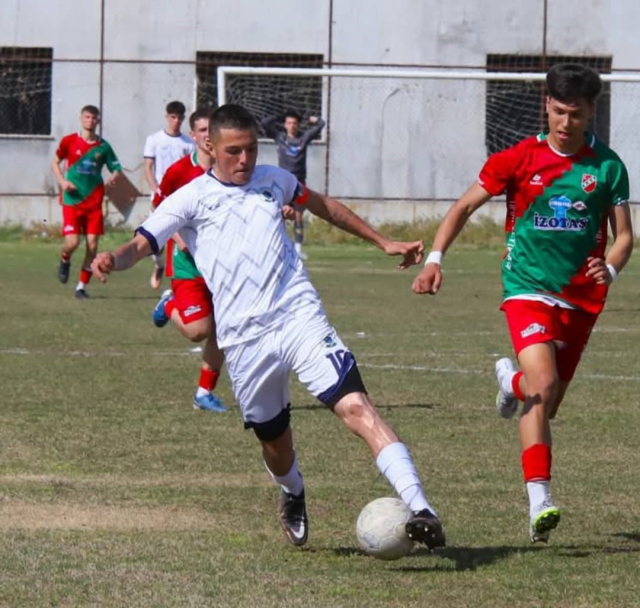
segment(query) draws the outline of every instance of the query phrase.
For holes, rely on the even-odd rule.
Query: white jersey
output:
[[[256,167],[250,181],[242,186],[222,183],[209,171],[169,196],[138,229],[150,242],[155,252],[162,247],[175,231],[179,230],[213,296],[218,343],[223,348],[252,340],[272,330],[281,324],[285,315],[290,319],[299,314],[322,311],[321,301],[286,231],[282,213],[283,205],[293,202],[301,192],[296,178],[288,172],[273,166],[262,165]]]
[[[157,184],[160,184],[165,173],[169,166],[189,154],[195,149],[195,145],[192,139],[181,133],[175,136],[169,135],[163,129],[148,136],[145,143],[144,152],[144,158],[154,158],[154,173]]]

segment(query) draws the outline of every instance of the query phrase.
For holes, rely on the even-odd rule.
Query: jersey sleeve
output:
[[[66,159],[69,151],[69,147],[70,137],[66,136],[62,138],[59,144],[55,154],[58,159],[62,160]]]
[[[300,201],[300,196],[304,196],[304,201],[306,201],[307,192],[306,189],[293,174],[286,170],[273,167],[277,170],[277,183],[282,188],[284,193],[283,198],[283,205],[291,205],[295,203],[302,204],[304,203]]]
[[[611,204],[614,206],[622,205],[628,202],[630,194],[629,179],[627,170],[622,160],[612,163],[609,177],[611,193]]]
[[[265,132],[267,136],[275,140],[279,132],[278,124],[279,120],[278,116],[268,116],[262,119],[260,123]]]
[[[185,186],[168,197],[163,202],[135,232],[137,234],[142,234],[150,243],[153,253],[158,253],[176,231],[188,225],[195,217],[197,203],[195,189]]]
[[[504,192],[510,179],[514,174],[519,156],[519,147],[515,146],[491,155],[483,167],[478,177],[478,183],[493,196],[501,194]]]
[[[171,166],[165,173],[154,195],[152,202],[152,206],[156,208],[173,193],[177,190],[173,179],[174,173]]]
[[[105,161],[108,168],[111,173],[118,171],[122,171],[122,166],[113,149],[110,144],[107,144],[107,152]]]
[[[317,123],[307,129],[304,133],[302,137],[302,144],[305,148],[309,145],[313,138],[320,134],[320,133],[327,123],[323,119],[319,118]]]
[[[144,158],[155,158],[156,152],[155,139],[153,135],[149,135],[146,139],[143,154]]]

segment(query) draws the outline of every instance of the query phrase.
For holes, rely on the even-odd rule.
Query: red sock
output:
[[[202,367],[200,372],[199,387],[210,391],[214,390],[220,375],[219,371],[212,370]]]
[[[176,308],[175,298],[171,298],[165,303],[164,307],[165,313],[170,320],[172,316],[172,313]]]
[[[93,274],[91,270],[86,268],[83,268],[80,273],[80,281],[85,284],[89,283]]]
[[[522,466],[525,483],[529,481],[549,481],[551,478],[551,472],[552,456],[550,446],[540,443],[531,446],[523,451],[521,457]]]
[[[512,388],[514,396],[520,401],[525,402],[525,397],[524,393],[520,389],[519,385],[520,379],[523,375],[523,371],[517,371],[512,379]]]
[[[64,252],[61,253],[61,258],[64,263],[69,262],[71,257],[70,255]]]

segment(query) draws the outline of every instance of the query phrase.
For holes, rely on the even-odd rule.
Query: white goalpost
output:
[[[300,107],[293,107],[305,117],[318,112],[328,121],[328,131],[323,137],[326,153],[321,157],[322,171],[316,170],[316,189],[324,189],[344,200],[378,200],[403,202],[455,200],[467,188],[490,153],[508,146],[525,137],[540,132],[546,124],[544,109],[544,72],[489,72],[477,70],[425,69],[404,70],[398,69],[285,68],[222,66],[217,69],[218,104],[237,103],[246,107],[258,118],[283,113],[295,99]],[[632,183],[632,200],[640,188],[640,74],[634,73],[601,74],[605,85],[594,127],[598,135],[620,155],[628,167]]]

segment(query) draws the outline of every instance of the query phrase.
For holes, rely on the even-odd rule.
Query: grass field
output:
[[[68,606],[149,607],[297,607],[640,606],[639,368],[640,352],[640,263],[636,257],[615,285],[558,420],[554,422],[554,498],[564,515],[548,546],[530,546],[527,536],[527,506],[521,480],[516,422],[499,419],[494,410],[494,361],[511,352],[499,302],[499,249],[461,247],[447,256],[444,290],[435,298],[420,298],[409,291],[414,270],[398,274],[394,262],[366,246],[309,247],[308,266],[333,324],[356,355],[371,396],[411,449],[430,498],[445,523],[449,547],[432,555],[421,549],[396,562],[379,562],[358,551],[353,525],[360,510],[371,499],[392,494],[363,446],[293,380],[293,424],[300,463],[306,480],[311,529],[309,547],[298,551],[287,545],[276,521],[276,489],[265,475],[254,434],[244,431],[236,408],[225,414],[196,413],[189,405],[197,378],[199,357],[173,327],[154,329],[149,316],[158,296],[148,285],[150,262],[113,277],[108,286],[90,284],[91,301],[79,302],[72,297],[79,260],[66,287],[55,280],[59,244],[6,238],[0,244],[0,280],[5,292],[0,304],[0,605],[14,607]],[[218,390],[227,403],[234,403],[225,375]]]

